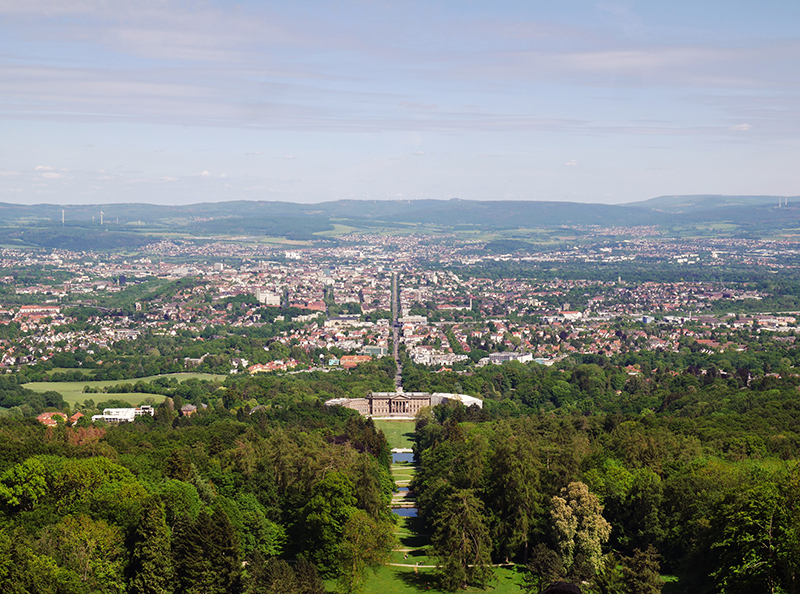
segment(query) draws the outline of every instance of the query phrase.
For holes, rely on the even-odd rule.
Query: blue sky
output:
[[[451,1],[226,2],[183,0],[0,0],[0,202],[99,203],[136,201],[167,204],[246,199],[316,202],[340,199],[512,199],[620,203],[673,194],[800,194],[800,1],[723,1]]]

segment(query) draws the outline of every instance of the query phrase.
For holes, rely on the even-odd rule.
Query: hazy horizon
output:
[[[799,194],[800,83],[800,5],[774,0],[761,3],[682,0],[661,6],[631,0],[540,5],[518,1],[497,3],[356,1],[287,3],[151,0],[130,4],[100,0],[9,0],[0,4],[0,203],[63,205],[137,203],[169,205],[254,200],[315,204],[339,200],[517,200],[622,204],[675,195],[795,195]]]

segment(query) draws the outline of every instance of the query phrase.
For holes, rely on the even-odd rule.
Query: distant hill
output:
[[[662,196],[643,201],[625,204],[625,206],[675,214],[681,214],[704,211],[732,208],[745,208],[755,206],[773,206],[777,207],[779,198],[783,202],[787,197],[770,196],[765,195],[759,196],[692,195],[684,195],[680,196]],[[788,197],[790,205],[797,203],[800,197]]]
[[[571,226],[631,227],[638,226],[657,226],[667,229],[678,229],[700,223],[727,223],[737,227],[742,236],[756,235],[800,226],[800,197],[792,197],[778,208],[778,196],[743,196],[693,195],[689,196],[665,196],[622,205],[535,201],[472,201],[460,200],[362,201],[346,200],[314,204],[256,201],[239,201],[172,206],[129,203],[94,205],[23,205],[0,203],[0,226],[5,226],[6,239],[23,245],[56,246],[90,249],[134,247],[154,239],[153,233],[168,230],[203,236],[232,235],[250,235],[284,237],[288,239],[312,239],[321,237],[313,234],[334,229],[334,224],[343,222],[361,228],[387,227],[404,228],[425,224],[442,230],[471,230],[500,231]],[[63,210],[66,225],[60,225]],[[99,225],[102,209],[104,225]]]
[[[600,204],[581,204],[569,202],[525,201],[464,201],[460,200],[438,201],[429,200],[408,203],[405,208],[387,217],[389,221],[457,225],[474,225],[480,228],[486,227],[503,228],[524,228],[548,226],[579,225],[598,225],[605,226],[628,225],[649,225],[656,219],[653,215],[632,207]]]
[[[309,205],[280,202],[242,201],[171,206],[140,204],[72,205],[29,205],[0,204],[0,223],[13,224],[60,223],[63,209],[66,221],[99,222],[101,209],[107,224],[133,225],[137,223],[208,229],[240,228],[244,232],[257,230],[256,220],[264,221],[266,227],[274,227],[269,221],[291,218],[296,226],[299,218],[314,219],[313,230],[320,230],[321,220],[338,219],[443,225],[472,225],[503,228],[570,225],[631,225],[650,224],[655,220],[654,216],[637,207],[614,205],[535,201],[467,201],[455,199],[451,200],[373,201],[358,201],[346,200]]]
[[[726,223],[739,227],[741,236],[755,236],[783,229],[790,229],[800,227],[800,197],[756,196],[692,195],[688,196],[664,196],[640,202],[630,203],[624,206],[640,209],[648,213],[658,215],[659,220],[657,224],[664,227],[681,226],[703,223]]]

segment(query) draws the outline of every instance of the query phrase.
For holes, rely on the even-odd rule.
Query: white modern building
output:
[[[133,408],[106,408],[101,415],[92,415],[92,422],[101,420],[110,423],[134,422],[135,417],[147,415],[153,416],[155,411],[153,407],[149,405],[142,405],[141,407]]]

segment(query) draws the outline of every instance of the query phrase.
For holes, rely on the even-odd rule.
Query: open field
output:
[[[331,222],[334,228],[331,230],[314,232],[312,235],[326,237],[337,237],[355,232],[361,232],[362,230],[354,226]]]
[[[139,406],[144,403],[149,398],[153,398],[156,403],[162,402],[166,397],[160,394],[144,393],[104,393],[96,394],[82,393],[78,387],[73,391],[55,390],[62,394],[65,402],[73,406],[77,403],[82,403],[89,398],[96,403],[111,400],[120,400],[128,403],[133,406]],[[43,392],[48,390],[40,390],[32,388]]]
[[[377,572],[368,574],[364,591],[385,594],[416,594],[422,592],[447,592],[436,587],[437,583],[435,568],[418,568],[415,574],[413,564],[420,561],[425,565],[435,565],[435,558],[409,556],[409,560],[404,560],[402,553],[394,553],[391,562],[404,563],[413,567],[385,566],[380,567]],[[482,592],[490,592],[494,594],[520,594],[519,585],[522,581],[522,572],[515,567],[494,568],[497,581],[492,583],[485,589],[471,587],[460,591],[469,593]],[[395,556],[399,556],[400,561],[395,561]]]
[[[142,393],[97,393],[91,394],[82,392],[85,386],[89,386],[93,388],[103,388],[126,383],[134,384],[140,381],[149,382],[160,377],[176,378],[179,383],[191,378],[223,381],[227,376],[201,373],[177,373],[126,380],[81,381],[77,382],[32,382],[24,385],[24,387],[38,392],[55,391],[61,393],[65,401],[72,405],[80,403],[87,399],[91,399],[97,402],[110,399],[117,399],[126,401],[134,405],[139,405],[147,398],[152,397],[160,402],[164,397],[158,394]]]
[[[273,244],[297,246],[308,246],[312,245],[312,242],[307,240],[296,240],[290,239],[280,236],[247,236],[247,243]],[[235,240],[230,238],[224,239],[220,238],[220,240],[229,241],[232,243],[244,243],[240,240]]]
[[[415,428],[415,422],[407,420],[374,420],[376,428],[383,431],[391,448],[411,448],[413,444],[411,438]]]
[[[76,371],[79,371],[88,377],[94,376],[95,370],[91,369],[79,368],[71,368],[55,367],[47,371],[48,375],[52,376],[53,374],[58,373],[72,373]]]

